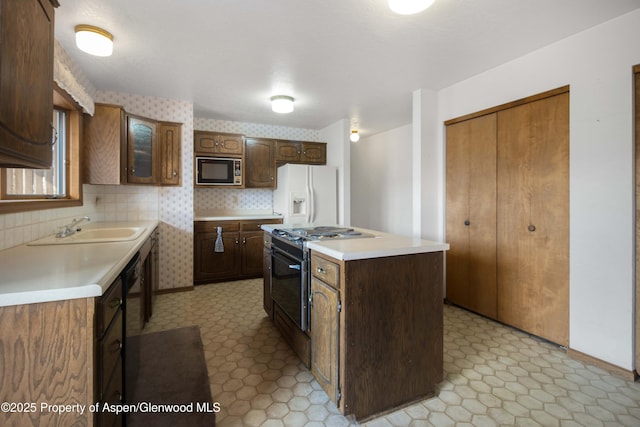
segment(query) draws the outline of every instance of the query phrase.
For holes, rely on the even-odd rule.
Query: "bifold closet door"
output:
[[[498,298],[498,320],[562,345],[568,345],[569,329],[569,93],[566,92],[498,112],[497,208]]]
[[[636,279],[635,286],[636,303],[635,322],[635,368],[637,373],[640,373],[640,65],[634,66],[635,84],[635,153],[636,167],[635,178],[636,192],[635,196],[636,200],[636,228],[635,232],[636,250],[635,261],[636,259],[635,269]]]
[[[451,246],[446,255],[446,295],[448,301],[484,315],[495,318],[497,314],[496,277],[496,114],[493,113],[446,126],[446,240]]]

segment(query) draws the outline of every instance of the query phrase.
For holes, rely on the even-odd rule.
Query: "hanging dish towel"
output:
[[[222,237],[222,227],[217,227],[217,235],[214,247],[214,252],[224,252],[224,247]]]

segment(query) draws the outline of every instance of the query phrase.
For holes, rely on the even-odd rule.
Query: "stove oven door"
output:
[[[271,294],[273,301],[277,303],[280,307],[298,326],[301,330],[306,331],[308,318],[307,262],[303,259],[296,258],[285,252],[273,247],[272,252],[271,285]]]

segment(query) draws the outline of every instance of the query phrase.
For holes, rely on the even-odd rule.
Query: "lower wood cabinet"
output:
[[[269,318],[273,319],[273,301],[271,297],[271,248],[270,250],[271,242],[271,234],[267,232],[264,232],[263,241],[264,245],[263,250],[263,307]]]
[[[153,312],[153,305],[155,300],[155,296],[159,288],[159,230],[156,228],[145,242],[140,250],[141,274],[140,284],[141,300],[141,323],[144,324],[150,320]]]
[[[338,372],[339,354],[340,310],[339,281],[331,278],[338,278],[339,266],[331,262],[314,256],[311,261],[311,270],[312,276],[310,286],[311,304],[310,309],[311,371],[320,385],[333,402],[338,402],[340,397]],[[327,274],[328,271],[336,271],[335,275]],[[330,280],[324,281],[325,277]]]
[[[96,364],[94,372],[96,394],[96,398],[102,409],[103,403],[114,404],[124,404],[123,397],[124,386],[123,357],[122,351],[124,342],[123,331],[123,283],[119,277],[97,301],[96,306]],[[108,411],[99,411],[95,414],[97,426],[123,426],[124,415]]]
[[[79,298],[69,300],[0,307],[0,341],[2,350],[0,354],[0,395],[4,401],[20,403],[41,402],[53,405],[67,405],[73,403],[88,404],[96,402],[94,391],[95,342],[94,338],[95,298]],[[37,406],[32,412],[22,411],[0,413],[0,426],[86,426],[93,425],[94,414],[86,411],[82,414],[70,411],[62,413],[41,411]]]
[[[259,225],[281,223],[281,219],[265,219],[260,220],[198,221],[194,222],[194,283],[199,284],[229,280],[259,277],[263,275],[263,261],[264,251],[263,232]],[[222,251],[216,251],[216,241],[218,237],[217,227],[221,227]]]
[[[417,400],[434,396],[443,377],[443,252],[437,252],[343,261],[312,251],[310,261],[311,293],[310,324],[306,333],[296,326],[277,304],[273,304],[274,323],[304,364],[308,366],[318,382],[343,414],[355,416],[358,420],[372,417]]]

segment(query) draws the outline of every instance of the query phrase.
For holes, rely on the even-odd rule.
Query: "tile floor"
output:
[[[555,346],[458,308],[444,306],[444,363],[445,377],[438,397],[420,402],[362,424],[369,427],[468,426],[640,426],[640,384],[621,379],[593,366],[568,358],[564,351]],[[208,367],[213,400],[221,403],[221,411],[217,416],[217,427],[243,426],[351,426],[359,424],[339,414],[307,369],[298,361],[262,309],[262,287],[260,279],[197,286],[195,291],[157,296],[153,317],[145,332],[195,325],[200,327]]]

